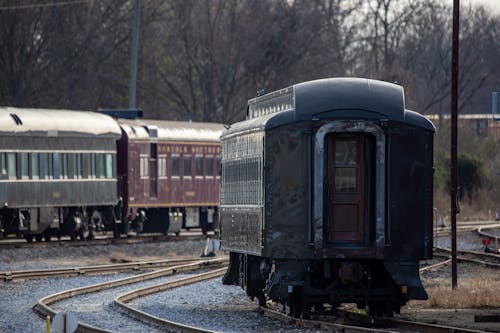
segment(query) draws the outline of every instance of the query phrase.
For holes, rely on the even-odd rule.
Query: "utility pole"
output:
[[[139,28],[140,6],[140,0],[135,0],[134,7],[134,15],[132,35],[131,59],[130,70],[130,80],[129,103],[129,109],[135,109],[136,99],[136,82],[137,68],[138,48]]]
[[[456,216],[458,212],[457,207],[458,200],[457,189],[458,180],[457,159],[457,128],[458,106],[458,102],[459,56],[459,24],[460,0],[454,0],[453,11],[452,54],[452,78],[451,101],[451,178],[451,244],[452,266],[452,289],[457,289],[457,223]]]

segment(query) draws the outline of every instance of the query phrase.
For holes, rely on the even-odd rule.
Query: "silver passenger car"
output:
[[[121,136],[121,130],[115,121],[109,116],[91,112],[45,109],[27,109],[7,107],[0,107],[0,203],[2,207],[0,211],[0,237],[13,233],[24,236],[30,242],[35,236],[37,240],[68,234],[73,238],[82,237],[96,228],[114,228],[115,218],[112,207],[118,202],[116,171],[116,142]]]

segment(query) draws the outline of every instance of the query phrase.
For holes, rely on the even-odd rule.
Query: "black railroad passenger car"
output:
[[[73,238],[91,236],[94,229],[116,229],[117,216],[114,207],[118,203],[116,170],[116,141],[121,135],[121,131],[117,123],[109,116],[90,112],[0,107],[0,236],[12,233],[23,236],[30,242],[34,237],[40,242],[43,236],[47,241],[53,236],[69,235]]]
[[[247,120],[232,125],[222,136],[222,183],[220,215],[222,249],[230,251],[230,266],[222,282],[242,286],[249,296],[257,297],[262,305],[267,298],[279,301],[291,316],[307,315],[312,311],[321,311],[327,303],[335,308],[342,303],[355,303],[361,308],[367,308],[372,315],[391,315],[409,300],[428,298],[419,278],[419,261],[432,258],[433,124],[420,114],[405,109],[403,88],[397,85],[373,80],[353,78],[332,78],[301,83],[248,101]]]

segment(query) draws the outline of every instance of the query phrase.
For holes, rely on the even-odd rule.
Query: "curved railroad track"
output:
[[[474,251],[469,251],[457,250],[457,260],[459,261],[475,263],[481,265],[488,267],[496,268],[500,268],[500,254],[489,253]],[[434,257],[444,257],[449,258],[451,254],[451,250],[449,248],[435,247],[434,250]]]
[[[114,302],[132,316],[168,329],[181,332],[191,332],[195,333],[202,332],[217,332],[215,331],[209,330],[164,319],[152,315],[128,305],[127,302],[137,298],[189,284],[196,283],[223,275],[226,271],[228,267],[224,267],[211,271],[180,279],[135,290],[121,295],[115,298]]]
[[[496,221],[465,221],[457,223],[457,233],[463,232],[483,229],[496,228],[500,228],[500,224]],[[451,226],[446,226],[442,227],[434,226],[434,237],[440,237],[447,236],[451,234]]]
[[[28,270],[8,271],[0,272],[0,279],[7,281],[30,279],[35,279],[51,277],[63,277],[96,274],[102,274],[119,272],[134,271],[157,269],[187,264],[199,261],[199,258],[178,258],[176,259],[171,259],[147,261],[133,262],[114,264],[89,266],[85,266],[66,268],[47,269],[35,270]]]
[[[139,316],[144,320],[149,321],[155,325],[164,325],[171,328],[175,325],[192,332],[206,332],[206,330],[195,330],[197,328],[171,322],[162,323],[155,319],[150,319],[146,314],[142,315],[140,311],[128,307],[125,302],[139,295],[150,293],[199,281],[223,274],[226,268],[220,268],[228,262],[228,258],[218,258],[220,259],[201,260],[188,264],[174,266],[169,268],[155,270],[151,272],[106,282],[59,292],[45,297],[39,300],[33,308],[34,312],[44,319],[48,316],[53,317],[58,312],[49,305],[56,302],[85,294],[93,293],[107,289],[114,288],[130,284],[172,275],[204,269],[208,267],[214,267],[218,268],[207,273],[197,274],[191,277],[178,279],[174,281],[153,286],[149,288],[144,288],[119,296],[116,300],[117,304],[122,307],[127,307],[127,311]],[[114,332],[94,326],[93,323],[85,323],[79,322],[77,332]]]

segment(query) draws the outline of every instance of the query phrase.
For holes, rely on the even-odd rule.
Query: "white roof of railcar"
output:
[[[223,124],[204,122],[180,121],[153,120],[147,119],[136,119],[132,120],[122,119],[118,119],[119,124],[130,139],[135,140],[149,140],[156,137],[158,140],[185,141],[210,141],[217,142],[221,140],[219,138],[224,128]]]
[[[86,137],[119,138],[121,135],[121,131],[117,123],[110,117],[106,115],[94,112],[52,109],[38,109],[5,107],[0,107],[0,135],[7,136],[43,136]]]

